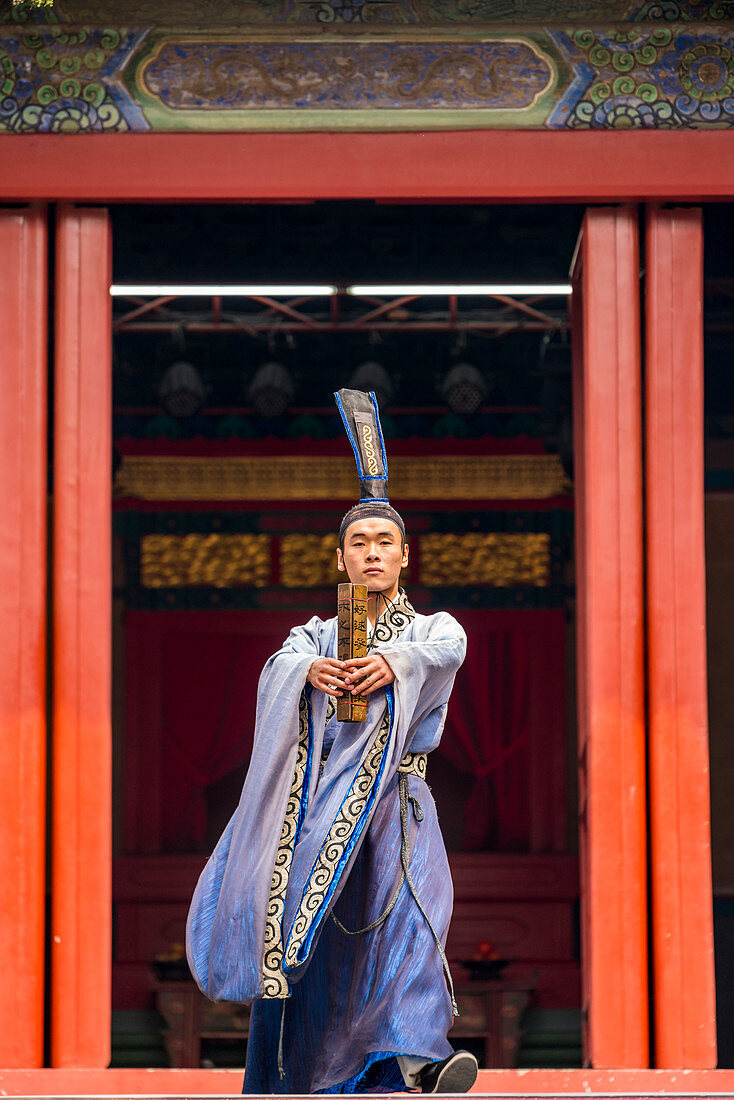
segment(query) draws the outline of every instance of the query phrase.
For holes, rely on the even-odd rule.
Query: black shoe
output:
[[[476,1081],[478,1069],[477,1059],[470,1052],[463,1050],[458,1050],[442,1061],[431,1063],[423,1069],[420,1075],[421,1088],[423,1093],[463,1093],[468,1091]]]

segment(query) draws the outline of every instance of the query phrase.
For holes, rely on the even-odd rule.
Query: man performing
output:
[[[268,660],[259,682],[254,747],[240,803],[202,873],[192,901],[187,928],[188,963],[201,990],[212,999],[253,1003],[244,1086],[245,1093],[386,1092],[408,1088],[434,1092],[466,1092],[476,1080],[477,1060],[466,1051],[453,1052],[446,1036],[456,1009],[444,949],[453,900],[450,871],[433,800],[425,781],[427,754],[439,744],[453,681],[465,654],[466,636],[449,614],[417,615],[398,582],[409,553],[403,520],[387,501],[387,465],[374,394],[343,390],[335,395],[357,462],[362,498],[342,519],[336,563],[354,585],[368,586],[368,655],[340,662],[337,655],[337,619],[313,619],[292,631],[280,651]],[[366,720],[338,721],[336,701],[366,696]]]

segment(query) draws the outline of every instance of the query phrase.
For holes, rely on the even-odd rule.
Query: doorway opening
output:
[[[509,964],[504,972],[516,1011],[504,1053],[490,1053],[480,1021],[461,1041],[495,1063],[550,1067],[581,1065],[578,900],[570,321],[566,298],[540,292],[430,296],[405,291],[426,284],[560,285],[566,282],[583,211],[574,206],[381,205],[369,202],[320,202],[301,206],[121,206],[113,208],[114,284],[160,286],[158,295],[120,294],[114,301],[113,433],[115,444],[114,549],[114,862],[113,1065],[243,1064],[247,1017],[214,1009],[194,1050],[164,1043],[155,1012],[165,1011],[166,982],[181,980],[180,946],[188,901],[201,866],[234,808],[248,763],[258,670],[295,623],[334,614],[334,532],[351,499],[329,485],[334,458],[350,461],[331,393],[344,385],[377,391],[392,474],[391,497],[407,519],[412,563],[404,582],[418,611],[449,610],[468,630],[469,655],[456,684],[443,741],[429,778],[452,863],[457,902],[447,951],[472,1006],[469,964],[483,942]],[[164,288],[184,284],[260,287],[248,296],[169,294]],[[271,285],[373,287],[359,294],[267,294]]]
[[[733,276],[730,251],[734,242],[734,207],[729,203],[704,206],[704,308],[705,488],[709,734],[711,766],[711,825],[719,1067],[734,1067],[734,1002],[729,978],[734,957],[734,879],[732,793],[734,782],[730,744],[730,733],[734,703],[730,673],[734,639],[731,610],[734,551],[734,405],[730,368],[734,349]]]

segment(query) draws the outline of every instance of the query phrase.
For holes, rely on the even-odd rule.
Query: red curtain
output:
[[[176,612],[130,612],[126,618],[127,660],[125,847],[127,852],[192,852],[204,850],[207,840],[207,807],[211,813],[212,786],[238,768],[243,772],[251,752],[258,678],[263,665],[286,637],[293,615],[287,612]],[[450,789],[449,796],[462,818],[461,850],[530,851],[556,850],[565,830],[565,761],[566,721],[563,686],[565,663],[565,622],[563,610],[456,611],[468,635],[467,658],[457,677],[439,753],[466,778],[466,793]],[[226,800],[236,797],[234,780]]]
[[[238,770],[243,776],[252,748],[258,679],[265,661],[280,647],[292,624],[293,614],[277,610],[268,612],[183,610],[127,612],[125,623],[126,696],[125,723],[124,843],[127,854],[203,851],[211,841],[209,816],[226,819],[237,798]],[[220,780],[228,806],[212,807]]]
[[[464,805],[463,850],[531,850],[531,833],[533,786],[530,753],[542,751],[542,740],[535,736],[539,730],[547,732],[546,745],[565,736],[565,715],[557,705],[559,663],[556,656],[564,647],[562,615],[531,611],[458,614],[468,632],[467,660],[459,671],[449,707],[446,726],[439,751],[454,767],[467,775],[469,792]]]
[[[256,684],[262,663],[255,668],[252,636],[175,631],[165,635],[161,650],[161,737],[165,767],[162,773],[162,846],[165,851],[196,851],[206,836],[206,788],[248,761],[251,751],[254,726]]]

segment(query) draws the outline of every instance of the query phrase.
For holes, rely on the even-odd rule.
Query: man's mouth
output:
[[[382,572],[382,569],[373,567],[374,568],[365,569],[364,571],[365,575],[378,574]]]

